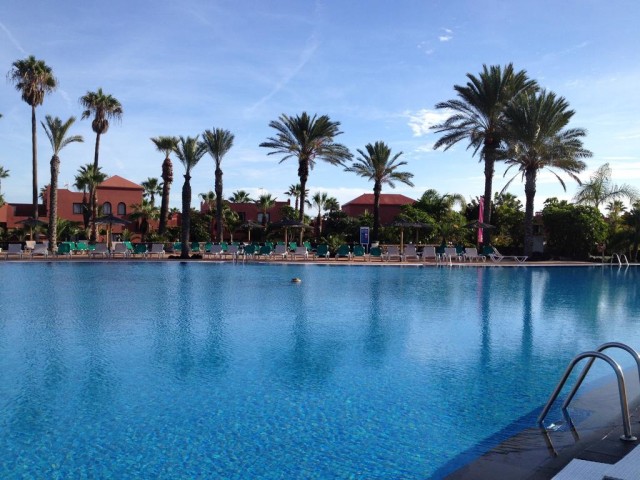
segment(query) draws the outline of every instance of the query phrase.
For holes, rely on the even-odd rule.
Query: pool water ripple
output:
[[[495,432],[506,435],[531,425],[522,416],[541,406],[569,360],[577,353],[614,339],[640,347],[638,271],[594,268],[399,268],[116,262],[15,264],[0,264],[0,275],[10,280],[0,292],[0,478],[427,478],[440,475],[496,444]],[[301,277],[303,283],[291,284],[292,277]]]

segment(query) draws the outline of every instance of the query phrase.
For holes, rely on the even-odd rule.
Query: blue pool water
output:
[[[0,443],[0,478],[229,478],[306,478],[418,479],[442,477],[515,431],[531,426],[533,412],[545,402],[566,365],[575,354],[614,339],[640,348],[638,271],[601,268],[425,268],[295,265],[283,266],[153,262],[47,263],[0,263]],[[291,284],[291,277],[301,277],[301,284]]]

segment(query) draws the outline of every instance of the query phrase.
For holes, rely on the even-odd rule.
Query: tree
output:
[[[401,172],[397,171],[398,168],[407,164],[405,161],[397,161],[402,154],[402,151],[391,157],[391,149],[383,142],[379,141],[374,144],[368,144],[365,146],[366,152],[360,149],[357,150],[360,156],[355,159],[352,164],[345,169],[345,171],[355,173],[374,182],[373,190],[374,194],[373,224],[372,241],[378,242],[380,222],[379,218],[380,200],[380,196],[383,184],[386,184],[395,189],[395,182],[398,181],[410,186],[414,186],[410,179],[414,174],[407,172]]]
[[[157,178],[153,177],[148,177],[147,180],[142,182],[141,185],[144,189],[143,196],[144,198],[149,200],[151,206],[155,207],[155,195],[161,195],[163,191],[163,186],[161,182]]]
[[[638,262],[638,251],[640,244],[640,201],[637,201],[632,204],[631,210],[624,215],[625,224],[630,228],[630,242],[632,246],[630,248],[630,258],[634,262]]]
[[[447,215],[452,212],[457,204],[461,208],[465,206],[465,199],[462,194],[452,193],[440,194],[436,189],[427,189],[414,205],[417,208],[423,211],[433,218],[436,222],[440,222]]]
[[[98,204],[97,187],[106,180],[107,176],[106,174],[102,172],[99,166],[96,170],[93,164],[88,164],[79,168],[79,174],[75,176],[76,188],[88,189],[90,196],[88,209],[91,219],[91,228],[89,238],[90,242],[95,242],[97,238],[97,232],[96,219],[98,215]]]
[[[340,205],[338,201],[335,197],[328,197],[325,203],[325,208],[329,213],[330,214],[336,211],[340,210]]]
[[[316,159],[320,159],[334,165],[344,165],[345,161],[351,159],[352,155],[344,145],[334,142],[334,138],[342,133],[339,129],[340,123],[331,121],[327,115],[311,117],[304,111],[300,116],[292,117],[282,114],[277,121],[270,122],[269,126],[277,131],[276,137],[269,137],[267,142],[262,142],[259,146],[271,149],[268,155],[277,154],[284,155],[280,163],[290,158],[295,158],[298,162],[298,173],[301,188],[299,218],[300,223],[304,221],[304,213],[306,194],[306,185],[310,171],[315,164]],[[301,229],[300,238],[301,243],[303,234]]]
[[[121,120],[123,113],[123,108],[119,101],[111,95],[104,93],[100,87],[97,92],[88,92],[80,98],[80,104],[84,110],[81,117],[83,120],[93,115],[92,125],[92,129],[96,134],[94,157],[94,169],[98,171],[99,161],[99,155],[100,137],[108,131],[110,120]]]
[[[74,182],[74,187],[83,192],[82,206],[83,222],[85,230],[89,227],[89,223],[91,215],[91,209],[90,200],[86,197],[89,189],[89,171],[92,164],[88,164],[79,168],[78,173],[75,177]]]
[[[292,184],[286,192],[283,193],[288,196],[294,198],[294,209],[298,214],[299,206],[299,201],[302,194],[302,188],[300,184]],[[304,196],[306,197],[310,191],[307,189]]]
[[[198,195],[202,202],[207,205],[208,209],[206,215],[209,220],[209,231],[208,240],[211,240],[213,229],[213,218],[215,217],[216,209],[216,194],[212,191],[207,191],[209,192],[201,193]]]
[[[533,252],[533,222],[537,175],[540,170],[546,169],[552,172],[566,191],[566,184],[553,169],[561,170],[579,183],[578,173],[586,169],[586,164],[580,159],[591,157],[591,152],[583,147],[582,139],[586,134],[586,130],[578,128],[565,129],[575,112],[569,109],[569,103],[562,97],[558,97],[554,93],[543,90],[539,93],[531,93],[520,96],[507,106],[505,113],[508,146],[504,153],[507,170],[515,166],[525,182],[525,192],[524,255],[531,256]],[[509,186],[514,177],[506,184],[505,189]]]
[[[159,209],[150,201],[143,199],[141,203],[131,205],[132,212],[129,217],[133,220],[140,220],[140,226],[141,240],[144,244],[147,235],[150,231],[150,225],[149,221],[157,219],[159,215]]]
[[[434,145],[434,150],[442,147],[446,150],[464,139],[469,142],[468,148],[473,148],[474,155],[480,151],[480,161],[484,163],[485,186],[484,199],[493,198],[492,183],[496,159],[504,139],[504,109],[516,98],[524,93],[537,90],[537,83],[527,77],[526,71],[515,72],[512,63],[504,67],[483,65],[483,70],[478,77],[467,73],[468,82],[465,86],[455,85],[454,88],[459,98],[436,104],[436,108],[453,111],[452,115],[442,123],[432,127],[436,132],[445,134]],[[491,201],[485,201],[483,214],[484,222],[491,223]],[[483,233],[485,244],[490,243],[490,229],[485,229]]]
[[[205,130],[203,137],[203,142],[206,146],[207,150],[214,160],[215,164],[215,182],[216,204],[216,232],[218,241],[222,242],[223,228],[223,222],[222,218],[223,212],[223,173],[221,167],[221,163],[223,158],[233,146],[234,136],[230,131],[218,128],[211,130]]]
[[[542,214],[546,237],[546,251],[552,256],[575,259],[586,260],[596,244],[604,243],[607,233],[607,225],[598,209],[590,206],[568,204],[570,203],[552,198],[546,201]]]
[[[182,190],[182,212],[181,239],[182,245],[181,258],[185,259],[189,257],[189,244],[190,226],[191,204],[191,187],[190,183],[191,177],[191,170],[195,167],[207,150],[207,148],[203,143],[199,142],[198,136],[194,137],[185,137],[180,136],[174,152],[185,168],[184,182]]]
[[[74,123],[76,119],[72,116],[64,123],[57,117],[54,118],[49,115],[45,116],[45,122],[41,122],[43,128],[50,142],[53,152],[50,164],[51,179],[50,188],[49,209],[48,250],[53,253],[57,251],[57,199],[58,179],[60,164],[59,154],[63,148],[72,143],[79,142],[83,142],[83,137],[79,135],[67,136],[68,131]]]
[[[329,197],[326,192],[316,192],[312,198],[312,205],[316,208],[318,212],[316,222],[316,226],[317,232],[316,237],[320,237],[322,233],[322,211],[326,208],[326,204]]]
[[[57,86],[57,81],[53,74],[52,69],[41,60],[37,60],[34,56],[29,56],[28,59],[13,61],[12,68],[8,74],[8,78],[15,86],[17,90],[21,92],[22,100],[28,104],[31,108],[32,140],[32,191],[33,217],[38,219],[38,191],[37,168],[37,132],[36,107],[43,104],[45,95],[54,91]]]
[[[254,200],[250,197],[249,193],[243,190],[239,190],[235,192],[229,197],[229,201],[232,203],[254,203]]]
[[[270,194],[262,194],[255,202],[262,214],[262,224],[264,227],[267,223],[267,214],[268,210],[274,206],[276,199]]]
[[[606,202],[625,198],[633,202],[638,196],[638,191],[634,188],[626,184],[621,185],[611,184],[612,171],[608,163],[606,163],[597,169],[587,182],[582,184],[573,200],[579,204],[591,205],[599,208]]]
[[[178,140],[176,137],[168,136],[158,136],[150,139],[155,145],[157,150],[165,154],[165,158],[162,165],[162,198],[161,202],[158,233],[163,236],[166,231],[169,208],[169,200],[171,185],[173,181],[173,168],[170,155],[176,148]]]

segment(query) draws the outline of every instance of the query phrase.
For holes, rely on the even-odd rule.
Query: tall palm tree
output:
[[[402,154],[401,152],[391,156],[391,150],[383,141],[379,141],[374,144],[368,144],[365,146],[366,152],[360,149],[357,150],[360,156],[353,161],[352,165],[346,168],[346,171],[355,173],[374,182],[374,200],[372,242],[378,241],[378,237],[380,224],[379,214],[380,206],[380,196],[383,184],[388,184],[391,188],[395,188],[395,181],[400,182],[413,187],[411,180],[414,174],[407,172],[398,172],[398,168],[407,164],[405,161],[397,161]]]
[[[258,207],[262,213],[262,224],[264,227],[267,223],[267,214],[268,210],[274,206],[276,199],[270,194],[264,194],[259,196],[259,198],[255,202]]]
[[[303,223],[306,194],[306,185],[310,171],[318,158],[334,165],[343,165],[346,161],[351,159],[352,155],[344,145],[334,142],[334,138],[343,133],[339,130],[340,122],[332,122],[327,115],[311,117],[304,111],[301,115],[294,117],[282,114],[277,121],[271,121],[268,125],[277,131],[276,136],[268,138],[267,142],[262,142],[259,146],[271,149],[268,155],[277,154],[284,155],[280,163],[290,158],[295,158],[298,162],[298,174],[300,181],[300,198],[299,221]],[[303,231],[300,231],[300,241],[302,241]]]
[[[229,201],[233,203],[254,203],[254,200],[251,198],[249,193],[243,190],[239,190],[234,192],[233,192],[231,196],[229,197]]]
[[[530,93],[520,96],[506,108],[505,113],[507,132],[507,148],[504,152],[508,169],[516,167],[524,179],[526,203],[525,208],[525,229],[524,254],[530,256],[533,251],[533,222],[537,175],[539,171],[546,168],[554,174],[566,191],[566,186],[563,180],[553,169],[561,170],[580,183],[577,174],[586,169],[586,164],[580,159],[591,157],[591,152],[583,147],[582,138],[587,134],[584,129],[577,128],[567,129],[568,124],[575,112],[569,109],[569,103],[562,97],[558,97],[554,93],[543,90],[539,93]],[[505,185],[505,190],[513,179]]]
[[[327,202],[329,198],[327,192],[317,192],[311,197],[312,204],[317,210],[316,226],[317,234],[316,236],[319,237],[322,233],[322,212],[326,207]]]
[[[75,184],[76,188],[80,188],[84,191],[88,190],[90,196],[87,209],[91,219],[90,226],[90,233],[89,238],[91,242],[95,242],[97,237],[97,230],[96,219],[98,215],[98,204],[97,187],[106,180],[107,176],[106,174],[102,172],[100,166],[96,169],[93,164],[88,164],[79,168],[79,172],[75,179]],[[83,203],[85,203],[85,199],[83,197]]]
[[[504,109],[516,98],[523,93],[537,90],[537,83],[527,77],[526,71],[515,72],[512,63],[504,67],[483,65],[483,70],[478,77],[467,73],[468,82],[463,86],[455,85],[453,89],[457,92],[458,98],[436,104],[436,108],[454,112],[445,121],[432,127],[438,133],[445,134],[434,143],[434,150],[444,146],[444,151],[463,140],[469,141],[468,148],[473,148],[474,155],[480,151],[480,162],[484,161],[485,188],[484,193],[485,202],[483,214],[484,222],[490,223],[491,215],[492,184],[495,162],[504,139]],[[490,240],[490,231],[486,228],[482,234],[486,245]]]
[[[169,208],[169,198],[171,185],[173,181],[173,168],[170,155],[176,148],[178,140],[176,137],[168,136],[158,136],[150,139],[155,145],[157,150],[165,154],[165,158],[162,165],[162,195],[158,233],[162,235],[166,232]]]
[[[36,107],[42,105],[45,95],[55,90],[57,86],[57,81],[53,74],[52,70],[43,60],[37,60],[34,56],[30,56],[26,59],[13,62],[12,68],[8,74],[9,79],[21,93],[22,98],[31,108],[32,142],[32,191],[33,217],[37,219],[38,215],[38,191],[37,168],[37,132]]]
[[[452,193],[440,194],[436,189],[427,189],[416,203],[416,207],[430,215],[437,223],[442,221],[444,217],[451,213],[457,204],[463,209],[466,205],[466,201],[464,195],[457,193]]]
[[[155,195],[161,195],[163,191],[163,186],[161,182],[159,182],[158,178],[152,177],[148,177],[147,180],[142,182],[141,185],[144,189],[143,196],[148,199],[152,207],[155,207]]]
[[[330,214],[336,211],[340,210],[340,205],[338,201],[335,197],[330,197],[326,200],[325,205],[325,209],[328,210]]]
[[[50,188],[49,211],[48,248],[51,253],[57,251],[57,199],[58,179],[60,164],[59,154],[63,148],[72,143],[84,141],[82,136],[78,135],[71,136],[67,136],[68,129],[74,124],[76,119],[72,116],[64,123],[57,117],[54,118],[48,115],[44,118],[46,122],[41,122],[43,128],[50,142],[53,152],[50,164],[51,177]]]
[[[123,109],[121,104],[116,98],[109,94],[105,94],[102,90],[102,88],[98,88],[97,92],[88,91],[85,95],[80,98],[80,104],[84,110],[81,118],[85,119],[93,116],[92,125],[92,129],[96,134],[94,157],[94,169],[98,170],[99,162],[99,155],[100,137],[108,131],[110,120],[121,120],[123,113]]]
[[[201,193],[198,195],[202,202],[207,205],[208,209],[207,213],[209,217],[210,221],[209,228],[209,237],[212,238],[213,232],[213,218],[217,215],[215,215],[217,210],[216,205],[216,196],[215,192],[211,191]]]
[[[206,146],[209,153],[215,161],[215,182],[216,206],[216,232],[218,241],[222,242],[223,224],[223,209],[222,205],[223,199],[223,173],[221,169],[221,163],[223,158],[233,146],[234,136],[230,131],[218,128],[211,130],[206,130],[203,134],[203,142]]]
[[[590,205],[599,208],[606,202],[625,198],[633,202],[638,196],[638,191],[628,184],[618,185],[611,183],[612,170],[609,164],[605,163],[596,170],[589,180],[580,186],[574,199],[576,203]]]
[[[294,210],[297,214],[298,212],[300,198],[302,195],[302,188],[300,184],[292,184],[289,188],[284,194],[295,199],[294,202]],[[305,194],[305,199],[308,194],[310,190],[306,189]]]
[[[191,170],[195,167],[207,150],[206,146],[200,142],[198,136],[194,137],[185,137],[180,136],[174,152],[185,168],[184,182],[182,190],[182,214],[181,237],[182,246],[181,255],[183,259],[189,258],[189,241],[191,218],[191,187],[190,183],[191,177]]]

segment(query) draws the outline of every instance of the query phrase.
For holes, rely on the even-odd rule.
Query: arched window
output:
[[[126,215],[126,207],[125,203],[121,202],[118,205],[117,215]]]
[[[102,211],[103,215],[108,215],[112,213],[112,207],[110,202],[105,202],[102,207]]]

